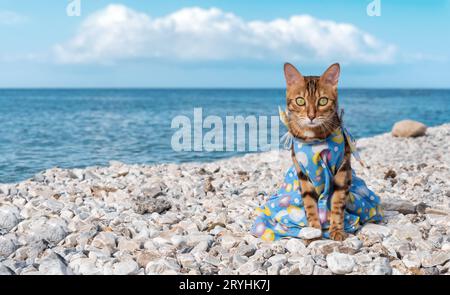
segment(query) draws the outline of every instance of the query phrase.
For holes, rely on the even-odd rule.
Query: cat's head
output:
[[[326,137],[340,125],[339,118],[337,114],[338,102],[337,86],[340,72],[340,67],[338,63],[332,65],[320,76],[304,76],[292,65],[287,62],[284,66],[284,71],[287,87],[286,91],[287,107],[289,112],[288,125],[290,131],[295,137],[307,140],[321,139]]]

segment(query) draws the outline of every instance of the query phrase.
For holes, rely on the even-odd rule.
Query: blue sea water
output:
[[[106,165],[111,160],[144,164],[169,162],[207,161],[234,156],[246,152],[174,152],[171,147],[171,139],[176,129],[171,128],[172,119],[177,116],[184,115],[192,119],[194,108],[203,108],[203,117],[214,115],[224,118],[228,116],[278,116],[278,105],[285,106],[284,89],[103,89],[49,89],[7,90],[0,90],[0,183],[8,183],[24,180],[43,170],[56,166],[67,168]],[[438,125],[450,121],[450,90],[404,90],[382,89],[342,89],[339,94],[340,104],[345,110],[344,118],[346,125],[356,138],[370,136],[390,131],[396,121],[407,118],[421,121],[429,126]],[[285,132],[280,127],[280,136]]]

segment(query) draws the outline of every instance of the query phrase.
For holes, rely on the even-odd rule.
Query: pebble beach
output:
[[[83,169],[69,169],[53,168],[37,174],[30,179],[17,183],[0,185],[0,275],[22,275],[45,274],[67,275],[190,274],[327,275],[332,274],[427,275],[450,274],[450,123],[428,128],[425,136],[410,138],[395,137],[388,133],[358,140],[358,148],[367,167],[361,166],[353,160],[353,167],[370,188],[381,197],[386,220],[379,224],[368,224],[342,242],[323,239],[310,242],[300,239],[286,239],[268,243],[252,236],[249,231],[255,217],[254,209],[265,203],[270,195],[276,192],[291,162],[289,151],[271,151],[207,163],[144,165],[128,165],[111,160],[109,167],[90,167]]]

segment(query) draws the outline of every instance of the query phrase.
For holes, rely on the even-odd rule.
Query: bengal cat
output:
[[[307,142],[327,138],[341,123],[338,113],[338,93],[337,88],[340,71],[339,63],[332,64],[321,76],[304,76],[292,65],[286,62],[284,70],[287,86],[286,94],[287,108],[289,112],[288,127],[291,134],[295,137]],[[330,239],[341,241],[347,237],[344,231],[344,208],[351,184],[351,153],[350,148],[346,142],[343,162],[337,170],[333,180],[334,191],[331,202],[330,230]],[[307,219],[310,226],[321,229],[317,205],[318,196],[313,186],[306,175],[299,169],[293,148],[292,155],[300,183],[300,190],[303,200]]]

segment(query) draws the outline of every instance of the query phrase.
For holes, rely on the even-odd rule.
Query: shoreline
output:
[[[111,163],[121,163],[128,166],[134,166],[134,165],[151,167],[155,166],[166,165],[184,165],[186,164],[203,165],[207,163],[216,162],[226,161],[253,155],[259,155],[264,154],[270,152],[283,152],[283,150],[280,146],[280,150],[266,151],[249,152],[247,153],[237,154],[215,159],[206,159],[199,161],[194,161],[188,160],[181,162],[171,162],[167,161],[159,162],[131,162],[116,160],[115,159],[103,162],[102,164],[92,165],[73,166],[69,167],[65,165],[61,166],[56,165],[52,167],[45,169],[41,170],[37,170],[34,174],[27,173],[28,176],[22,176],[25,177],[11,182],[0,182],[0,186],[5,185],[12,185],[29,180],[32,180],[35,176],[40,174],[48,170],[59,168],[58,169],[68,170],[85,169],[98,168],[111,166]],[[357,139],[358,142],[362,142],[367,139],[374,138],[381,136],[385,134],[389,134],[391,132],[387,132],[383,133],[379,133],[371,136],[366,136],[358,138]],[[434,128],[449,124],[449,122],[438,125],[429,125],[428,129],[429,128]],[[237,151],[232,151],[232,153],[237,153]],[[206,153],[204,150],[202,153]]]
[[[396,138],[388,133],[359,139],[358,146],[362,158],[370,168],[366,170],[352,160],[356,172],[381,199],[386,211],[385,222],[379,225],[369,224],[343,242],[320,240],[307,245],[302,239],[288,239],[270,243],[263,242],[248,233],[254,219],[253,211],[277,190],[291,161],[288,151],[282,150],[248,154],[219,160],[210,163],[200,162],[128,165],[112,160],[109,165],[74,169],[52,168],[37,174],[31,179],[11,184],[0,184],[0,274],[39,274],[44,273],[67,274],[341,274],[446,274],[450,267],[450,183],[450,145],[450,123],[428,128],[426,136],[415,138]],[[435,211],[421,211],[421,201]]]

